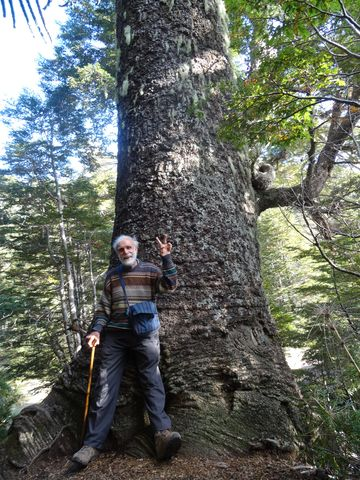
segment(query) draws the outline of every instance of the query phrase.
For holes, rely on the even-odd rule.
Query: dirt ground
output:
[[[43,460],[30,468],[27,472],[23,472],[22,479],[27,480],[59,480],[69,478],[73,480],[169,480],[283,480],[296,480],[314,478],[321,479],[317,474],[308,472],[304,475],[296,468],[299,464],[288,457],[271,454],[258,454],[212,459],[202,457],[185,455],[181,454],[167,462],[159,462],[150,458],[140,459],[114,453],[107,453],[101,455],[85,468],[69,477],[65,477],[64,473],[71,463],[65,457],[49,460]]]

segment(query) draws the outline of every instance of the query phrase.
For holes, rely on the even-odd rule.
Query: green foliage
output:
[[[63,261],[63,254],[58,227],[59,218],[51,191],[52,187],[50,183],[40,184],[34,181],[30,184],[12,177],[3,177],[0,185],[4,211],[8,220],[0,226],[3,263],[0,276],[1,288],[0,300],[2,307],[2,344],[4,348],[6,361],[4,367],[14,376],[24,376],[28,378],[51,378],[56,376],[69,357],[65,343],[61,299],[59,295],[59,269]],[[71,240],[68,253],[73,266],[77,288],[77,300],[79,321],[84,329],[91,322],[94,299],[94,289],[89,270],[90,253],[92,257],[92,274],[95,278],[107,268],[109,249],[109,240],[111,236],[113,212],[114,182],[111,175],[101,172],[92,176],[80,177],[69,182],[62,187],[67,204],[65,209],[66,231]]]
[[[226,0],[230,21],[230,29],[233,49],[239,53],[241,59],[237,85],[233,90],[233,96],[229,104],[222,136],[240,147],[245,143],[268,143],[288,147],[302,139],[306,141],[319,125],[327,121],[329,114],[327,100],[331,98],[350,98],[352,94],[352,87],[357,85],[359,80],[357,33],[342,14],[340,3],[331,1],[315,2],[313,8],[309,2],[285,0],[278,2],[242,2]],[[345,2],[346,9],[357,18],[358,12],[353,2]],[[340,47],[327,43],[324,39],[340,45]]]
[[[55,48],[55,58],[48,60],[43,59],[40,63],[39,72],[41,79],[41,86],[52,108],[57,111],[63,120],[62,125],[62,132],[73,135],[73,154],[89,167],[94,168],[99,157],[109,156],[108,148],[113,147],[116,140],[115,126],[116,122],[115,87],[116,50],[115,45],[115,6],[111,0],[103,0],[96,2],[89,0],[81,0],[80,2],[72,3],[67,6],[68,20],[61,28],[60,41]]]
[[[261,248],[262,274],[272,314],[276,320],[284,346],[300,347],[304,353],[305,367],[295,373],[303,395],[310,408],[309,427],[310,445],[306,452],[307,460],[319,467],[327,468],[339,478],[349,478],[350,473],[355,473],[360,457],[359,431],[360,427],[360,330],[359,326],[360,304],[360,288],[358,276],[340,270],[347,270],[360,274],[359,242],[358,233],[360,228],[358,211],[359,205],[360,176],[354,168],[337,166],[333,177],[312,209],[302,212],[285,209],[267,211],[261,215],[259,225],[259,237]],[[291,165],[281,168],[279,182],[284,183],[284,174]],[[290,167],[289,183],[294,182]],[[319,246],[326,257],[321,254]]]
[[[296,222],[293,215],[289,210],[277,211],[271,210],[262,215],[259,225],[259,239],[261,247],[261,256],[263,283],[270,305],[271,313],[277,322],[284,345],[294,347],[303,345],[304,326],[306,316],[303,299],[297,290],[308,287],[313,289],[316,284],[318,273],[314,263],[309,256],[309,246],[287,221]]]
[[[108,169],[106,162],[116,163],[111,150],[116,138],[114,127],[116,112],[114,100],[115,52],[114,16],[115,10],[113,3],[103,0],[99,2],[83,1],[68,6],[69,19],[64,26],[53,59],[41,61],[39,71],[41,79],[41,91],[38,95],[25,91],[1,114],[10,129],[10,139],[2,160],[6,165],[0,178],[0,247],[1,251],[0,270],[1,338],[4,356],[3,366],[11,378],[54,378],[75,353],[80,341],[91,321],[98,280],[107,267],[113,219],[115,184],[113,168]]]
[[[310,424],[314,436],[309,454],[309,461],[316,462],[317,465],[321,465],[332,472],[336,477],[341,479],[356,478],[359,473],[358,461],[360,453],[360,416],[359,403],[356,407],[345,403],[341,405],[339,401],[329,406],[329,402],[318,400],[319,394],[318,388],[315,392],[315,401],[312,401],[311,396],[307,397],[312,411],[312,416]],[[354,477],[349,477],[349,473],[354,475]]]

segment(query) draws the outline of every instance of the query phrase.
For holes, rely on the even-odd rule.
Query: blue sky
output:
[[[0,17],[0,67],[1,71],[0,80],[0,109],[6,105],[6,101],[17,97],[21,92],[25,88],[36,90],[38,82],[37,65],[37,60],[40,55],[48,58],[52,56],[53,49],[59,29],[58,24],[65,20],[65,9],[56,4],[57,0],[53,0],[52,4],[44,13],[46,24],[52,38],[52,42],[47,38],[43,39],[39,34],[35,28],[29,29],[19,8],[18,2],[14,2],[16,13],[16,29],[13,28],[11,16],[4,18]],[[7,136],[6,128],[0,123],[0,154],[3,153],[3,149]]]

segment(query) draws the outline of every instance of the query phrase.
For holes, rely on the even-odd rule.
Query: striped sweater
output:
[[[124,267],[122,271],[122,276],[124,280],[128,299],[130,305],[147,300],[155,301],[156,294],[165,292],[174,291],[177,285],[177,275],[176,268],[173,262],[170,254],[162,257],[162,270],[150,262],[146,262],[138,261],[137,265],[133,268],[128,270]],[[123,290],[120,283],[119,274],[119,265],[109,271],[106,277],[103,292],[99,301],[95,309],[95,312],[92,330],[100,332],[106,327],[106,329],[129,329],[128,319],[125,315],[127,305]]]

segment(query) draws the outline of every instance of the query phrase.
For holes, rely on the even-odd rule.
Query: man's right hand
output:
[[[86,338],[87,343],[91,348],[94,347],[95,347],[100,344],[100,333],[96,331],[94,331],[87,335]]]

